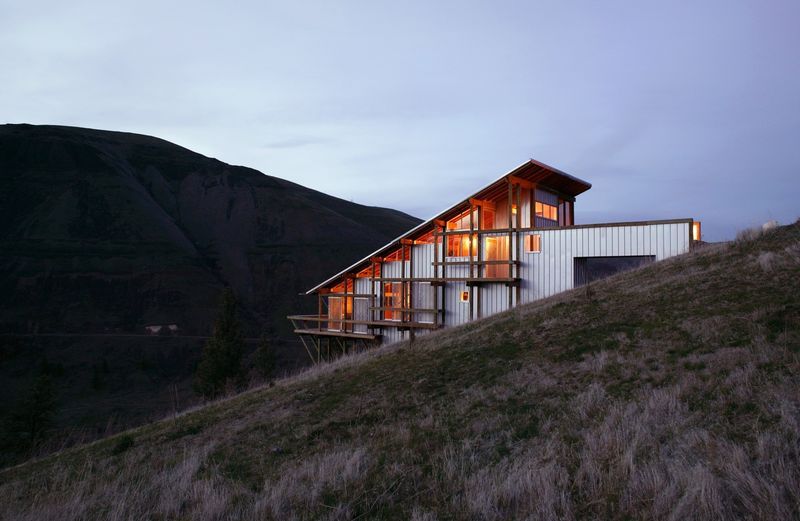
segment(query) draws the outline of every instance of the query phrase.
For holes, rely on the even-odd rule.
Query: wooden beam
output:
[[[474,261],[473,264],[478,265],[502,265],[517,264],[520,262],[516,260],[485,260],[481,261]],[[468,265],[470,261],[447,261],[447,265]],[[432,266],[436,264],[436,262],[432,262]],[[444,264],[444,262],[440,262],[437,264]]]
[[[397,311],[406,310],[407,312],[422,313],[435,313],[437,310],[434,308],[419,308],[397,307],[377,307],[373,309],[382,310]]]
[[[375,335],[359,333],[347,333],[336,331],[319,331],[311,329],[297,329],[293,332],[299,335],[331,337],[357,338],[361,338],[373,340],[377,338],[380,335]]]
[[[537,184],[532,182],[513,175],[508,175],[507,178],[510,184],[514,184],[522,187],[528,189],[532,190],[536,188]]]
[[[469,200],[471,207],[479,207],[479,208],[483,207],[487,208],[491,210],[495,210],[495,203],[492,201],[476,199],[477,198],[470,198]]]

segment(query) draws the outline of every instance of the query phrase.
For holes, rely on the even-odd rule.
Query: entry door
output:
[[[342,297],[330,297],[328,304],[328,312],[329,316],[328,329],[332,331],[341,331],[344,317],[344,308],[343,306]]]
[[[509,260],[508,253],[508,236],[501,236],[499,237],[486,237],[484,244],[484,260]],[[487,278],[506,278],[510,277],[509,264],[487,264],[484,273]]]

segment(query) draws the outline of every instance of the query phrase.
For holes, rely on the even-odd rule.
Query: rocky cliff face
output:
[[[288,335],[285,314],[315,307],[297,294],[418,223],[417,219],[393,210],[357,205],[245,167],[233,166],[150,136],[55,126],[5,125],[0,126],[0,332],[141,332],[147,323],[177,323],[185,334],[207,334],[216,309],[219,291],[226,285],[232,286],[242,302],[243,317],[251,334],[267,330],[279,336]]]

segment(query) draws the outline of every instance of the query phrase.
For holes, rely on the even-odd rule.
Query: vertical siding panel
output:
[[[581,257],[652,255],[661,260],[687,251],[690,243],[689,238],[690,225],[686,223],[550,229],[536,231],[541,237],[541,253],[526,253],[522,247],[519,256],[520,298],[516,305],[541,299],[574,287],[574,258]],[[478,312],[476,298],[468,304],[460,302],[460,293],[468,289],[464,282],[448,282],[442,288],[447,314],[443,318],[443,325],[450,327],[468,322],[470,305]],[[483,285],[480,314],[487,317],[508,309],[508,289],[504,284],[493,283]],[[414,273],[421,278],[433,277],[433,245],[414,245]],[[436,307],[430,283],[414,282],[412,307],[428,309]],[[369,318],[369,299],[356,299],[354,303],[354,319]],[[393,327],[385,327],[383,343],[392,343],[408,337]],[[397,279],[402,271],[400,262],[384,263],[384,277]],[[364,295],[371,291],[370,279],[355,279],[355,292]],[[468,268],[464,266],[451,266],[447,274],[452,277],[466,277]],[[433,314],[419,313],[415,319],[428,322],[433,321]],[[380,302],[380,284],[376,284],[376,301]],[[355,330],[366,332],[366,325],[355,326]],[[523,219],[528,215],[523,204]],[[422,335],[429,331],[421,330],[417,334]],[[522,237],[533,234],[527,231]]]

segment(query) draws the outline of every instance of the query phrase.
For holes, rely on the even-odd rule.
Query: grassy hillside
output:
[[[7,519],[226,519],[511,519],[786,519],[800,516],[800,225],[796,224],[726,245],[717,245],[610,279],[462,327],[433,334],[412,345],[402,344],[337,361],[265,388],[99,442],[0,473],[0,504]]]

